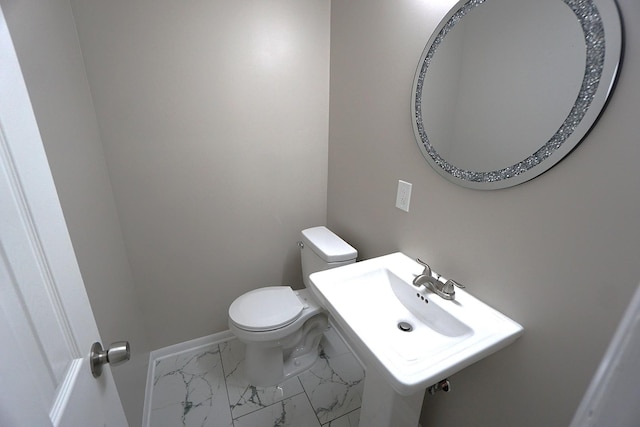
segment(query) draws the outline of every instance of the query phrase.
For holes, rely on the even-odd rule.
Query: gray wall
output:
[[[331,15],[331,77],[328,198],[328,225],[355,246],[364,258],[400,251],[429,261],[436,270],[467,285],[470,292],[522,324],[526,333],[514,345],[452,376],[453,392],[426,398],[421,419],[423,425],[473,426],[567,426],[602,356],[612,334],[640,277],[640,226],[640,176],[636,171],[640,152],[638,118],[640,107],[640,27],[630,25],[640,19],[640,3],[634,0],[619,0],[626,27],[626,55],[618,86],[599,123],[581,145],[559,165],[534,180],[509,189],[488,192],[470,190],[448,183],[426,164],[414,140],[409,113],[410,92],[417,61],[433,26],[443,12],[435,2],[368,0],[333,1]],[[398,178],[414,183],[409,214],[393,207]]]
[[[126,246],[152,348],[162,347],[227,329],[227,309],[234,298],[249,290],[268,285],[286,283],[301,286],[299,253],[296,244],[301,229],[326,222],[329,78],[329,4],[328,0],[261,2],[246,0],[224,2],[196,0],[184,4],[166,0],[123,1],[71,0]]]
[[[141,424],[149,348],[124,244],[102,149],[98,127],[69,3],[65,0],[41,2],[1,0],[1,5],[10,30],[27,86],[76,255],[99,330],[104,344],[125,339],[131,342],[133,355],[130,362],[112,370],[127,417],[132,426]]]

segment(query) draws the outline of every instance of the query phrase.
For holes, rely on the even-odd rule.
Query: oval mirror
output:
[[[584,137],[600,115],[612,90],[618,71],[622,48],[622,35],[620,17],[614,0],[465,0],[457,3],[439,24],[422,53],[414,81],[411,104],[414,131],[418,145],[427,162],[447,179],[462,186],[479,189],[499,189],[522,183],[546,171],[568,154]]]

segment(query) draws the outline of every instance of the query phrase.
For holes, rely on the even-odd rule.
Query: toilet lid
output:
[[[300,300],[289,286],[272,286],[254,290],[244,294],[237,298],[231,305],[229,309],[229,318],[240,328],[251,331],[264,331],[277,329],[285,326],[296,320],[300,315],[304,307]]]

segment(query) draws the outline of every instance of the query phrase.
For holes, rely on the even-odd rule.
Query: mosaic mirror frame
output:
[[[546,171],[556,164],[580,143],[598,119],[608,100],[617,77],[622,53],[622,30],[619,12],[614,0],[557,0],[566,4],[575,15],[583,31],[586,50],[586,60],[583,78],[579,93],[570,112],[554,135],[546,141],[540,141],[540,147],[522,160],[495,170],[468,170],[451,163],[445,156],[438,153],[429,139],[429,131],[425,126],[422,114],[422,91],[432,58],[450,31],[474,9],[491,0],[461,0],[453,7],[440,23],[429,40],[421,56],[414,80],[411,103],[412,122],[417,144],[426,160],[437,172],[450,181],[465,187],[488,190],[510,187],[532,179]]]

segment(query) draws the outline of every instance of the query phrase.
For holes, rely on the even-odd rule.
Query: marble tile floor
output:
[[[329,326],[321,342],[322,350],[319,359],[309,370],[277,386],[264,388],[251,386],[244,377],[244,344],[234,339],[155,360],[149,419],[149,427],[357,427],[364,384],[364,370],[356,359],[333,329]]]

